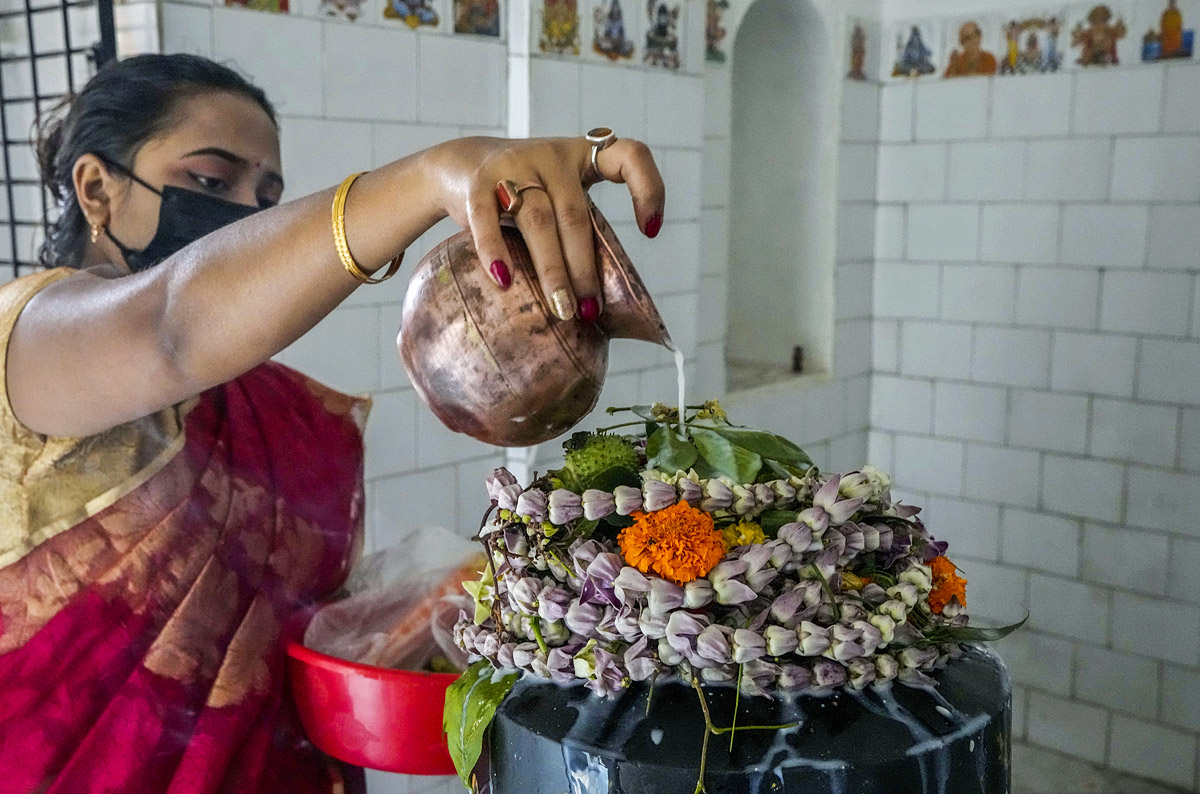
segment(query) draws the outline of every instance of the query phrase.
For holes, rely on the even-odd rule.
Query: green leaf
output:
[[[690,442],[679,438],[669,426],[664,425],[659,427],[648,439],[646,444],[647,466],[673,474],[678,470],[686,471],[694,464],[698,455],[697,447]]]
[[[1021,627],[1028,619],[1028,614],[1020,622],[1000,627],[984,627],[968,626],[964,627],[948,626],[940,626],[928,633],[940,641],[969,642],[987,642],[1002,639]]]
[[[713,468],[740,484],[753,483],[762,465],[761,456],[710,429],[693,428],[693,440],[701,455]]]
[[[776,537],[781,527],[796,520],[797,514],[797,510],[768,510],[761,515],[758,520],[766,535],[772,538]]]
[[[631,487],[641,487],[642,482],[636,471],[618,466],[607,469],[593,476],[586,485],[586,489],[594,489],[611,492],[619,485],[625,485]]]
[[[444,729],[447,736],[450,754],[460,777],[467,788],[471,789],[471,775],[482,749],[483,736],[497,709],[514,685],[520,674],[516,671],[500,676],[490,662],[482,660],[472,665],[447,689],[444,713]]]
[[[653,414],[652,407],[651,405],[633,405],[630,409],[635,415],[649,422],[657,423],[657,420]]]
[[[709,420],[700,420],[692,426],[701,426],[739,446],[764,458],[777,461],[806,469],[812,466],[812,460],[801,448],[783,437],[767,432],[731,426]]]

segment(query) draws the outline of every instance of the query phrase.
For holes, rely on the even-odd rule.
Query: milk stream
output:
[[[672,344],[668,344],[668,349],[672,351],[677,372],[677,402],[680,422],[684,421],[685,413],[685,376],[684,363],[685,361],[683,352]]]

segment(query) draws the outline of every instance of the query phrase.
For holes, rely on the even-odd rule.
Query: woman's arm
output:
[[[84,272],[53,284],[35,296],[20,316],[9,344],[6,373],[10,402],[18,419],[34,432],[59,436],[87,436],[154,412],[235,377],[279,352],[314,326],[360,284],[343,269],[331,239],[330,208],[334,191],[330,189],[262,212],[216,232],[145,272],[113,279]],[[583,294],[598,290],[583,188],[590,150],[583,140],[515,141],[464,139],[430,149],[362,176],[350,191],[346,207],[346,233],[354,258],[368,273],[379,268],[447,214],[472,231],[484,264],[506,257],[493,187],[501,179],[545,184],[548,191],[532,191],[515,219],[529,243],[547,297],[562,289]],[[661,218],[664,188],[647,149],[634,141],[616,142],[599,160],[604,177],[629,183],[641,229],[656,228],[651,218]],[[346,338],[345,345],[376,344],[374,339]]]

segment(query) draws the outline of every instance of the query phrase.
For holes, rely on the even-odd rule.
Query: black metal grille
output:
[[[53,3],[30,0],[0,0],[0,163],[3,186],[0,211],[0,278],[21,275],[36,266],[37,250],[45,224],[56,211],[40,183],[34,147],[34,125],[38,115],[52,109],[70,93],[82,87],[97,68],[117,56],[112,0],[59,0]]]

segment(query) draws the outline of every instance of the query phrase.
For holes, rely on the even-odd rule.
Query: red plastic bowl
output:
[[[302,630],[290,632],[286,645],[291,690],[304,728],[315,745],[329,755],[355,765],[397,773],[427,775],[455,775],[443,731],[443,713],[446,690],[458,675],[386,669],[349,662],[303,647]]]

